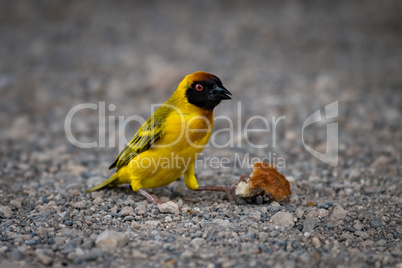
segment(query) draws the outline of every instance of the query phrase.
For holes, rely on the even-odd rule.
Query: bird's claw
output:
[[[233,201],[232,192],[234,192],[236,188],[240,182],[247,182],[247,179],[245,178],[249,178],[249,175],[245,174],[242,174],[240,178],[236,183],[231,185],[232,186],[226,186],[225,185],[224,190],[227,196],[228,201],[231,202]]]

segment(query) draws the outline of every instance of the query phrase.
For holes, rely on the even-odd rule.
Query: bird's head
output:
[[[185,95],[189,103],[190,103],[200,108],[208,110],[212,110],[219,104],[221,100],[226,100],[231,99],[230,95],[232,95],[223,85],[220,79],[214,75],[204,72],[196,72],[186,76],[182,82],[185,91]]]

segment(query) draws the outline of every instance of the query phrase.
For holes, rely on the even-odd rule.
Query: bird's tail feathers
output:
[[[87,193],[91,193],[91,192],[99,190],[106,187],[111,187],[116,186],[117,181],[116,181],[118,178],[117,174],[114,174],[107,180],[103,182],[92,188],[88,189],[83,192]]]

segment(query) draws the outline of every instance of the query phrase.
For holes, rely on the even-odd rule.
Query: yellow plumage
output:
[[[122,151],[110,168],[117,167],[117,172],[106,181],[88,190],[90,192],[106,187],[112,187],[122,184],[131,184],[132,190],[149,189],[168,185],[184,174],[185,185],[190,189],[195,190],[199,188],[194,172],[194,165],[198,155],[204,148],[210,139],[213,123],[213,109],[222,99],[230,99],[229,94],[217,77],[203,72],[197,72],[184,78],[168,101],[156,110],[154,114],[142,125],[128,145]]]

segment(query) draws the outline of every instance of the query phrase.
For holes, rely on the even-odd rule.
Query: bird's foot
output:
[[[155,196],[150,194],[146,191],[143,189],[139,189],[138,192],[142,195],[147,198],[147,200],[155,204],[156,205],[160,205],[166,203],[168,203],[162,201],[158,198]],[[177,205],[179,210],[182,210],[182,207],[176,204]],[[175,203],[174,201],[168,201],[168,202],[172,202]]]
[[[164,202],[160,200],[160,199],[155,196],[150,194],[146,191],[143,189],[139,189],[138,192],[145,197],[151,202],[157,205],[159,204],[163,204]]]
[[[246,182],[246,178],[249,178],[249,176],[245,174],[243,174],[238,181],[234,184],[230,186],[199,186],[197,190],[195,191],[218,191],[225,192],[227,197],[228,201],[231,202],[233,201],[232,192],[235,191],[235,190],[237,186],[240,182]]]

